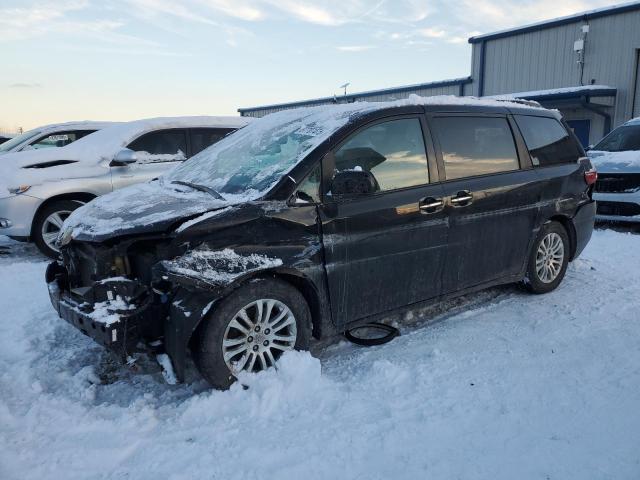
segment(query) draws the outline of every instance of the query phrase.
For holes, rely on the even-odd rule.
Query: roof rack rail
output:
[[[498,101],[515,103],[520,104],[527,106],[543,108],[541,104],[538,102],[534,100],[530,100],[519,98],[515,98],[503,97],[501,98],[497,97],[493,97],[494,100]]]

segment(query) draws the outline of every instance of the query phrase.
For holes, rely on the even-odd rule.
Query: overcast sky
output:
[[[471,49],[467,37],[613,4],[605,0],[455,0],[329,0],[325,1],[261,0],[0,0],[0,128],[33,127],[46,123],[83,119],[104,120],[123,120],[162,115],[214,114],[236,114],[237,108],[338,94],[340,85],[351,81],[351,92],[469,76]]]

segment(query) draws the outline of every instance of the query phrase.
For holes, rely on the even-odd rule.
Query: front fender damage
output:
[[[154,269],[154,279],[159,282],[169,282],[175,286],[175,293],[172,300],[169,313],[165,320],[164,330],[165,336],[164,343],[166,352],[172,361],[177,380],[183,382],[186,363],[186,353],[191,339],[199,324],[218,299],[222,298],[233,286],[258,273],[271,270],[282,265],[282,260],[254,253],[242,254],[228,248],[221,250],[211,250],[204,247],[200,247],[172,260],[166,260],[158,263]]]

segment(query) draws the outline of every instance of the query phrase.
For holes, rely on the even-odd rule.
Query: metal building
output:
[[[284,109],[313,105],[359,101],[379,101],[405,98],[412,94],[424,96],[442,95],[511,96],[540,101],[544,106],[560,109],[584,145],[596,142],[617,125],[640,114],[640,0],[525,26],[470,38],[469,42],[472,46],[472,63],[470,77],[303,101],[239,109],[241,115],[258,117]]]

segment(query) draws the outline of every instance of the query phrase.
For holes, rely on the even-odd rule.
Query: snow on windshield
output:
[[[338,129],[350,121],[352,114],[380,108],[376,103],[360,103],[328,107],[324,106],[278,112],[249,125],[195,156],[166,175],[166,182],[185,181],[208,186],[222,193],[236,194],[244,192],[248,198],[256,198],[268,190],[310,152]]]

